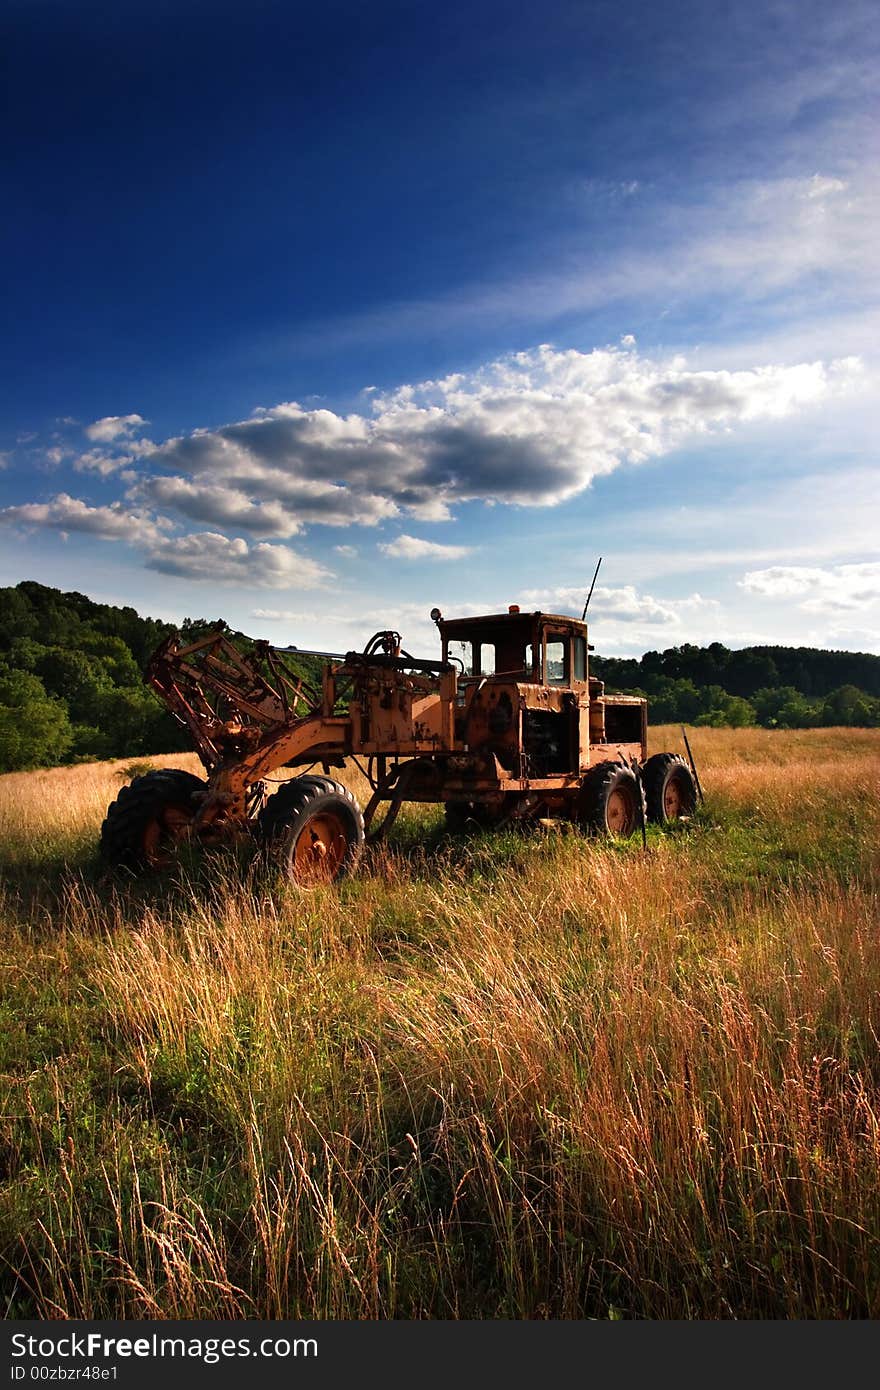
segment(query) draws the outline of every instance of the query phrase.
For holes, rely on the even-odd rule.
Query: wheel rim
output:
[[[668,821],[674,821],[692,813],[694,809],[695,797],[692,789],[683,773],[673,772],[668,779],[663,791],[662,799],[664,819]]]
[[[290,857],[292,875],[297,882],[308,885],[332,882],[340,874],[349,848],[349,838],[346,825],[342,818],[332,811],[317,813],[306,822],[293,844]]]
[[[142,852],[146,863],[154,867],[165,866],[172,861],[177,846],[189,836],[193,816],[185,807],[177,805],[169,805],[162,808],[153,819],[147,822],[142,835]]]
[[[673,776],[668,779],[663,792],[663,807],[665,818],[669,820],[676,820],[681,816],[684,810],[684,802],[683,793],[677,777]]]
[[[606,824],[610,833],[617,835],[626,835],[632,831],[635,821],[635,804],[632,795],[626,787],[617,787],[610,792],[606,805]]]

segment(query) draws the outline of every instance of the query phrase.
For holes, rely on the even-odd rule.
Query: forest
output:
[[[186,734],[142,681],[143,667],[156,646],[175,629],[170,624],[138,614],[134,609],[97,603],[82,595],[27,581],[0,590],[0,772],[114,758],[173,752],[190,748]],[[592,670],[612,690],[647,695],[652,723],[681,722],[696,726],[785,728],[880,727],[880,657],[869,654],[763,645],[732,651],[716,641],[707,647],[686,644],[633,659],[591,657]],[[193,637],[223,620],[185,619],[180,631]]]

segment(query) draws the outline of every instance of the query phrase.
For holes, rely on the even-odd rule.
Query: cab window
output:
[[[466,640],[455,640],[448,643],[448,658],[456,663],[462,662],[462,677],[480,676],[491,676],[495,674],[496,666],[495,644],[488,642],[473,642]]]
[[[449,641],[448,648],[448,658],[456,664],[461,663],[463,676],[470,676],[474,674],[473,665],[473,650],[471,641],[461,640]]]
[[[554,638],[547,639],[546,646],[546,683],[551,684],[566,684],[565,655],[565,642],[562,638]]]
[[[573,681],[585,682],[587,678],[587,660],[586,639],[581,636],[575,636],[573,644]]]

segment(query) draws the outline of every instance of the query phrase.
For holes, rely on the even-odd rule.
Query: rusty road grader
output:
[[[366,841],[387,834],[403,802],[442,803],[450,831],[558,816],[601,835],[628,836],[649,821],[668,824],[694,812],[698,785],[693,767],[675,752],[647,756],[647,707],[644,698],[606,693],[602,681],[590,675],[587,624],[568,617],[512,607],[505,613],[445,620],[436,608],[431,615],[439,630],[442,651],[437,659],[413,658],[394,631],[377,632],[362,651],[334,654],[254,642],[244,650],[219,629],[185,645],[176,634],[162,644],[150,660],[145,678],[189,732],[207,775],[205,781],[183,770],[162,769],[134,778],[109,807],[101,832],[102,855],[111,863],[137,873],[167,865],[183,842],[219,842],[243,833],[257,838],[291,879],[304,885],[332,882],[354,869]],[[353,759],[368,779],[373,794],[362,812],[351,791],[329,773]],[[293,668],[304,657],[322,659],[320,682],[307,680]],[[280,769],[316,768],[282,781],[270,795],[267,780]]]

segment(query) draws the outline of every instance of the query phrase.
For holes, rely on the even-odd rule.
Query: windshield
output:
[[[521,628],[519,632],[499,632],[496,628],[492,637],[486,638],[477,634],[470,638],[449,639],[446,647],[447,659],[459,666],[463,677],[509,676],[529,680],[533,679],[533,650],[531,641],[525,641],[525,634]]]

